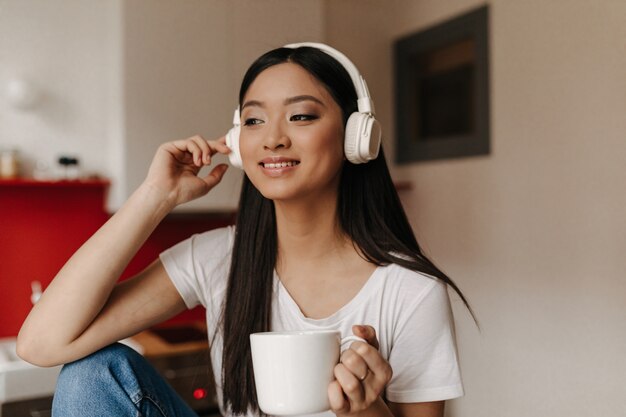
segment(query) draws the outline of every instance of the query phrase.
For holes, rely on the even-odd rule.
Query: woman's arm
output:
[[[220,181],[226,169],[224,164],[217,166],[204,179],[197,176],[200,169],[210,163],[211,156],[217,152],[229,153],[222,140],[209,142],[197,136],[189,139],[166,143],[160,147],[155,156],[146,179],[119,211],[88,240],[70,259],[59,272],[30,313],[19,332],[17,344],[18,355],[29,362],[42,366],[50,366],[75,360],[119,339],[133,334],[182,310],[185,305],[158,260],[132,280],[115,285],[124,268],[163,218],[177,205],[204,195]]]
[[[412,403],[389,403],[387,404],[393,416],[398,417],[443,417],[444,413],[445,401],[434,401],[436,402]]]

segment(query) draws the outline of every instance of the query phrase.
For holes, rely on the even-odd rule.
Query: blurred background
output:
[[[0,0],[0,152],[19,161],[18,175],[0,181],[0,337],[13,338],[30,307],[31,282],[40,280],[45,287],[65,258],[115,210],[143,179],[158,143],[199,134],[211,139],[222,135],[230,128],[240,80],[247,66],[261,53],[290,42],[317,41],[331,44],[350,57],[367,80],[383,130],[385,151],[410,220],[427,253],[459,284],[475,310],[481,329],[477,328],[457,296],[452,295],[466,396],[448,403],[446,414],[453,417],[626,416],[626,225],[626,2],[619,0],[490,0],[185,0]],[[491,151],[488,155],[404,164],[395,164],[395,111],[393,44],[399,39],[484,5],[489,7],[489,62]],[[205,198],[181,208],[143,256],[146,262],[167,246],[198,229],[229,223],[236,208],[240,174],[231,168],[223,184]],[[83,186],[53,188],[59,177],[85,179]],[[57,165],[60,155],[79,160],[78,173]],[[58,225],[60,215],[83,221]],[[75,197],[89,188],[96,196]]]

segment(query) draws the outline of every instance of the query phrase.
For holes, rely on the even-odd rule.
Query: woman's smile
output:
[[[263,173],[270,177],[277,177],[293,172],[297,168],[300,163],[300,161],[288,158],[280,157],[270,157],[266,158],[259,163]]]

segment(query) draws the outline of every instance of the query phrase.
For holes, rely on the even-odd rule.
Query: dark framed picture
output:
[[[400,164],[422,161],[490,154],[489,92],[488,5],[460,16],[396,41],[394,53],[395,68],[396,130],[396,162]]]

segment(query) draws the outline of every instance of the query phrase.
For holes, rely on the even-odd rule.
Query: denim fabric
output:
[[[186,404],[148,362],[145,358],[129,347],[116,343],[80,360],[65,365],[60,373],[53,401],[52,417],[106,417],[110,416],[121,417],[131,416],[154,417],[197,417],[196,413]]]

